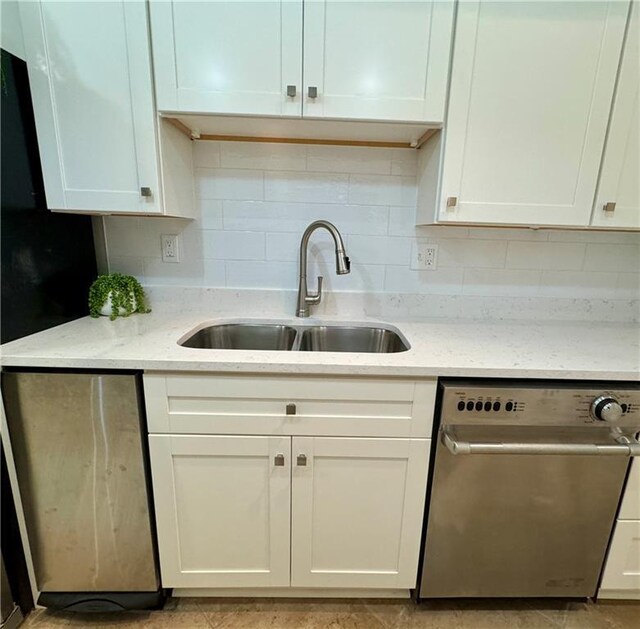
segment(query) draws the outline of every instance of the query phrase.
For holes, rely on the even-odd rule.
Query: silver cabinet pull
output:
[[[294,98],[296,96],[297,90],[295,85],[287,85],[286,92],[288,97]]]
[[[313,99],[317,98],[318,94],[318,90],[317,86],[309,86],[308,89],[308,97],[312,99]]]
[[[141,187],[140,189],[140,193],[142,197],[150,197],[152,196],[152,192],[150,187]]]
[[[613,443],[604,445],[596,444],[554,443],[530,443],[472,442],[459,441],[446,428],[442,432],[442,442],[453,455],[486,454],[495,454],[568,455],[601,455],[640,456],[640,442],[622,436],[614,439]]]
[[[277,454],[274,458],[274,465],[277,466],[284,466],[285,464],[285,458],[283,454]]]
[[[286,405],[286,415],[296,415],[297,411],[297,408],[295,403],[290,403]]]
[[[615,211],[616,203],[614,202],[608,202],[603,205],[603,211],[605,212],[612,213]]]
[[[306,466],[307,464],[307,458],[305,454],[298,454],[296,460],[297,466]]]
[[[457,197],[448,197],[446,201],[446,207],[448,211],[452,210],[457,206],[458,202]]]

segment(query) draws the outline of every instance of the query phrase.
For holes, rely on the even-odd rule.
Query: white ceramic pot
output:
[[[112,316],[112,292],[110,291],[105,302],[100,311],[101,316]],[[132,291],[131,295],[133,299],[133,308],[135,312],[137,305],[137,301]],[[122,316],[126,314],[125,308],[119,307],[118,311],[118,315]]]

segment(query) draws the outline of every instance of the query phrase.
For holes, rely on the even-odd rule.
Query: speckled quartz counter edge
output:
[[[409,318],[384,318],[323,316],[305,323],[381,322],[397,327],[411,344],[409,351],[392,354],[372,354],[309,352],[214,350],[181,347],[177,341],[188,332],[206,322],[213,324],[246,317],[246,311],[233,308],[210,315],[207,309],[179,313],[158,308],[148,315],[138,315],[116,320],[83,318],[3,345],[0,349],[0,363],[6,367],[112,369],[137,369],[149,371],[233,372],[424,377],[443,376],[640,381],[640,331],[637,323],[497,321],[493,320],[413,320]],[[282,308],[264,308],[260,319],[298,324],[296,317],[282,316]]]

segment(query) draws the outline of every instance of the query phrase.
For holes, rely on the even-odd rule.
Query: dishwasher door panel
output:
[[[629,461],[625,456],[451,454],[439,439],[438,443],[428,520],[420,596],[428,598],[449,597],[579,597],[595,595],[599,576]],[[464,436],[471,439],[481,436],[480,429]],[[510,435],[511,441],[516,434],[522,439],[522,428]]]
[[[33,560],[38,588],[44,592],[152,591],[157,589],[158,581],[148,499],[142,439],[139,388],[135,375],[116,375],[53,373],[3,373],[3,394]]]

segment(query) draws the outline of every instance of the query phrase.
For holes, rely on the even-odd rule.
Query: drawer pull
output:
[[[306,466],[307,464],[307,458],[305,454],[298,454],[296,462],[297,462],[297,466]]]
[[[277,454],[274,458],[274,465],[277,466],[284,466],[285,464],[285,458],[283,454]]]
[[[297,408],[295,403],[290,403],[286,405],[286,415],[296,415],[297,411]]]

